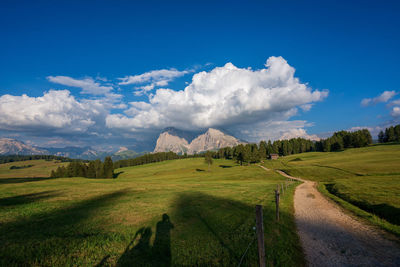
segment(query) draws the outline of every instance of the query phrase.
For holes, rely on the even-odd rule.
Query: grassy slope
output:
[[[181,266],[208,266],[212,265],[231,266],[237,265],[243,252],[254,237],[254,206],[261,203],[264,207],[266,249],[268,265],[281,266],[300,266],[305,264],[294,224],[292,198],[294,186],[289,189],[282,198],[281,224],[277,224],[274,219],[273,188],[284,179],[273,172],[267,172],[256,166],[238,166],[231,161],[215,160],[210,173],[202,159],[186,159],[118,169],[119,176],[116,180],[73,178],[51,179],[32,181],[15,181],[11,177],[0,179],[0,265],[32,265],[65,266],[72,265],[89,266],[98,264],[107,266],[140,265],[149,266],[157,262]],[[257,266],[257,246],[254,240],[241,266]],[[168,214],[169,220],[162,220],[163,214]]]
[[[0,178],[20,178],[37,177],[35,178],[42,177],[50,177],[51,170],[55,170],[58,166],[62,165],[66,165],[69,163],[60,163],[54,160],[50,161],[42,160],[31,160],[27,161],[21,161],[13,162],[2,164],[0,164]],[[10,166],[25,166],[28,165],[35,165],[28,168],[10,170]]]
[[[321,191],[328,195],[334,194],[337,198],[333,198],[347,208],[353,210],[359,215],[372,221],[382,226],[386,229],[400,235],[400,145],[376,145],[376,146],[354,149],[349,149],[342,152],[320,153],[321,152],[299,154],[285,157],[275,161],[270,161],[265,163],[266,167],[281,169],[292,175],[307,179],[321,182],[325,187],[320,186]],[[378,217],[386,219],[381,221]],[[358,210],[357,207],[365,211]],[[379,215],[374,217],[372,214]]]

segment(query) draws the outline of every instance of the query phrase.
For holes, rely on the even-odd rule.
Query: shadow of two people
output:
[[[117,266],[171,266],[171,241],[170,232],[174,225],[170,221],[168,214],[162,214],[162,220],[157,223],[155,239],[151,247],[150,241],[152,236],[152,231],[150,227],[143,227],[136,232],[135,236],[126,249],[118,261]],[[139,239],[136,245],[133,245],[137,239]]]

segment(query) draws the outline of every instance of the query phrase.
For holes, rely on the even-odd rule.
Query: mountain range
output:
[[[0,138],[0,155],[53,155],[71,158],[84,159],[86,160],[103,159],[107,156],[111,156],[113,160],[118,160],[137,157],[145,153],[145,152],[138,153],[129,149],[125,147],[121,147],[119,151],[113,152],[98,151],[89,146],[81,147],[76,147],[72,146],[61,148],[44,148],[30,145],[18,140],[13,139],[9,138]]]
[[[174,128],[166,128],[160,135],[157,140],[155,148],[153,152],[166,152],[170,151],[174,152],[178,154],[182,154],[186,153],[190,155],[202,152],[209,150],[217,150],[224,147],[231,147],[245,142],[243,142],[236,138],[221,131],[216,129],[210,128],[204,133],[199,135],[192,140],[190,138],[189,140],[184,136],[185,132],[178,130]],[[186,136],[190,136],[187,133]]]
[[[166,152],[171,151],[180,154],[193,154],[203,152],[209,150],[216,150],[223,147],[234,146],[244,142],[217,129],[210,128],[204,133],[199,135],[193,132],[183,131],[171,127],[165,129],[159,136],[157,140],[154,152]],[[89,146],[79,147],[71,146],[60,148],[56,148],[52,147],[48,148],[40,147],[31,145],[15,139],[7,138],[0,138],[0,155],[53,155],[88,160],[99,159],[103,159],[107,156],[111,156],[113,160],[118,160],[137,157],[146,153],[145,151],[141,152],[137,152],[121,146],[117,152],[108,151],[99,151]]]

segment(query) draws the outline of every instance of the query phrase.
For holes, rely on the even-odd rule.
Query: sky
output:
[[[400,59],[400,1],[17,1],[3,1],[0,6],[0,137],[14,138],[32,144],[49,147],[78,146],[88,145],[105,150],[126,146],[136,150],[151,150],[159,133],[167,126],[198,133],[210,127],[223,130],[243,140],[254,142],[296,137],[315,139],[327,136],[335,131],[368,128],[374,136],[387,126],[400,123],[400,91],[398,63]]]

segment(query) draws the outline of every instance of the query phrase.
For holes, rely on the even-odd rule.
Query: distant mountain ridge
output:
[[[0,141],[0,155],[44,155],[49,153],[49,151],[26,144],[24,142],[9,138],[1,138]]]
[[[184,138],[182,134],[178,135],[179,130],[172,128],[168,128],[162,132],[158,138],[154,151],[155,152],[166,152],[171,151],[178,154],[193,154],[203,152],[209,150],[216,150],[223,147],[230,147],[235,146],[243,142],[236,138],[221,131],[216,129],[210,128],[204,133],[197,136],[189,143],[187,139]]]
[[[144,154],[144,152],[139,153],[128,149],[124,147],[124,148],[115,153],[111,152],[98,151],[89,146],[82,147],[78,147],[72,146],[61,148],[45,148],[29,145],[21,141],[9,138],[0,138],[0,155],[52,155],[65,157],[77,159],[92,160],[97,159],[103,159],[107,156],[111,156],[113,160],[118,160],[122,159],[133,158]]]

